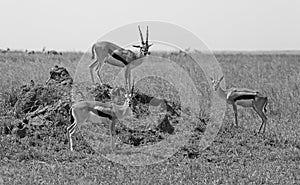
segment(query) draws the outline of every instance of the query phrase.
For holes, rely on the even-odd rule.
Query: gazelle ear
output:
[[[141,48],[141,46],[137,45],[131,45],[136,48]]]
[[[149,34],[148,27],[147,25],[146,36],[146,43],[148,46],[148,38]]]

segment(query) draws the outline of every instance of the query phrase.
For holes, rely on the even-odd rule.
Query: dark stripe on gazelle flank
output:
[[[114,114],[113,113],[109,111],[109,112],[109,113],[105,113],[108,112],[108,111],[104,112],[106,111],[101,111],[97,109],[92,108],[88,108],[88,111],[91,112],[92,112],[97,115],[101,117],[107,118],[111,120],[112,119],[112,115],[110,115],[110,113],[112,114]]]
[[[75,119],[74,118],[72,112],[72,107],[69,111],[69,113],[71,117],[70,118],[70,122],[73,123]]]
[[[123,63],[125,64],[123,65],[127,65],[128,63],[126,60],[117,54],[116,53],[112,53],[112,57],[122,62]]]
[[[112,117],[112,116],[103,112],[99,110],[97,110],[97,115],[101,116],[99,117],[104,117],[110,119],[111,121]]]
[[[256,96],[257,95],[242,95],[238,96],[233,99],[234,101],[243,100],[254,100]]]

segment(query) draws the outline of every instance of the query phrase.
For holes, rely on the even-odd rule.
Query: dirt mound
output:
[[[36,133],[44,127],[50,127],[47,129],[51,130],[51,126],[56,125],[67,125],[69,121],[69,115],[71,104],[70,96],[73,80],[66,69],[66,68],[56,66],[50,70],[50,77],[45,84],[36,84],[31,79],[30,83],[26,84],[22,86],[17,90],[16,99],[13,110],[14,115],[17,119],[10,124],[5,124],[5,133],[9,134],[13,134],[21,138],[26,136],[37,136]]]
[[[60,84],[64,85],[68,85],[69,86],[73,84],[73,80],[66,68],[55,65],[50,71],[50,78],[46,81],[46,85],[54,84],[56,85]]]
[[[22,118],[26,117],[26,115],[45,108],[45,107],[54,106],[60,101],[66,102],[70,103],[70,95],[71,87],[73,80],[66,69],[67,68],[61,67],[56,66],[50,70],[50,77],[45,84],[35,84],[33,80],[30,81],[30,84],[28,84],[21,86],[19,92],[20,92],[17,96],[17,100],[14,106],[14,113],[17,118]]]
[[[67,128],[70,124],[71,116],[70,111],[72,103],[71,96],[71,92],[73,84],[73,80],[66,68],[55,66],[50,70],[50,78],[43,84],[35,84],[33,81],[20,87],[17,91],[16,99],[13,110],[15,118],[13,122],[6,121],[1,134],[8,135],[14,135],[18,138],[29,137],[31,146],[47,146],[47,149],[53,149],[57,151],[64,149],[68,149],[68,140],[66,132]],[[167,114],[157,120],[157,125],[151,129],[145,130],[134,129],[121,124],[116,129],[118,137],[125,143],[137,146],[144,145],[152,143],[156,143],[162,140],[169,134],[174,134],[174,124],[176,124],[176,119],[179,115],[177,111],[180,110],[180,106],[169,101],[156,99],[148,95],[143,94],[138,91],[132,91],[133,96],[131,106],[135,116],[135,120],[139,123],[139,118],[147,117],[151,112],[149,109],[149,103],[154,102],[153,106],[161,105]],[[107,102],[112,101],[110,96],[113,88],[109,84],[98,85],[88,88],[88,93],[92,95],[96,101]],[[78,131],[73,135],[75,143],[75,150],[80,150],[89,153],[93,153],[93,150]],[[141,124],[136,122],[136,125]]]
[[[95,101],[107,102],[111,100],[110,93],[110,92],[112,89],[112,87],[111,86],[107,84],[102,84],[104,85],[97,84],[96,86],[90,89],[90,94],[92,94],[94,98],[95,96]]]

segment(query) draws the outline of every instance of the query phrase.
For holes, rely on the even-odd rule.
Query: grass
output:
[[[268,97],[269,101],[267,117],[268,123],[265,135],[254,135],[258,129],[261,121],[254,111],[249,109],[238,110],[240,127],[230,128],[234,120],[232,108],[228,106],[223,124],[213,143],[203,151],[197,151],[197,140],[199,136],[195,134],[187,145],[183,147],[173,156],[163,162],[152,165],[139,167],[127,166],[112,162],[96,154],[83,151],[69,152],[66,135],[58,142],[52,138],[38,143],[32,138],[17,139],[13,136],[0,134],[0,183],[9,184],[300,184],[300,98],[300,55],[296,53],[229,53],[217,53],[216,55],[225,76],[227,88],[234,87],[245,87],[259,90]],[[0,56],[0,66],[1,94],[12,92],[20,85],[28,82],[32,79],[39,83],[46,81],[49,76],[49,69],[56,64],[66,67],[73,77],[77,63],[81,57],[81,53],[68,53],[62,56],[45,56],[41,54],[27,56],[21,53],[13,53]],[[4,107],[2,102],[0,125],[14,120],[5,117],[10,107]],[[206,85],[202,83],[203,75],[196,71],[190,71],[202,79],[197,82],[205,97],[208,93]],[[182,65],[188,60],[185,56],[170,56],[164,55]],[[200,101],[208,103],[204,97]],[[64,134],[63,130],[58,134]]]

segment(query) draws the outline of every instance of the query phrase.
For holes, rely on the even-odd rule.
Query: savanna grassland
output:
[[[96,154],[92,154],[77,150],[73,152],[69,151],[67,142],[55,143],[62,147],[42,147],[50,141],[41,141],[40,145],[30,146],[27,137],[19,139],[11,135],[0,134],[0,184],[148,184],[300,184],[300,73],[300,53],[282,53],[273,52],[267,53],[259,52],[255,53],[247,52],[219,52],[215,55],[221,66],[225,76],[227,88],[234,87],[244,87],[258,90],[268,97],[269,102],[267,108],[268,123],[265,134],[257,135],[261,120],[252,109],[238,109],[239,127],[231,127],[234,120],[232,107],[228,105],[222,127],[214,141],[205,151],[197,151],[196,147],[190,143],[185,146],[174,155],[165,161],[157,164],[139,167],[127,166],[112,162]],[[65,53],[61,56],[46,56],[42,54],[29,55],[19,52],[0,54],[0,86],[1,90],[0,127],[6,122],[11,120],[6,117],[13,108],[5,104],[8,94],[13,93],[18,87],[32,79],[37,83],[44,83],[49,77],[49,69],[57,64],[66,67],[73,77],[75,73],[76,66],[83,53]],[[185,63],[185,56],[172,54],[169,58],[180,63]],[[67,141],[66,133],[63,137]]]

